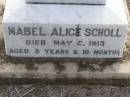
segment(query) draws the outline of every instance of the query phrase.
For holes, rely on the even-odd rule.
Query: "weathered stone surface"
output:
[[[130,65],[129,67],[130,61],[130,39],[129,34],[130,36],[129,32],[127,36],[126,48],[124,50],[124,54],[123,58],[119,59],[65,59],[63,58],[59,59],[53,58],[49,59],[37,58],[14,58],[6,56],[5,51],[4,44],[2,36],[1,35],[0,41],[1,39],[0,46],[0,84],[19,84],[17,83],[30,84],[32,83],[39,84],[43,83],[48,84],[96,84],[104,84],[123,85],[130,85]],[[0,32],[4,32],[2,31],[0,31]],[[69,89],[71,87],[70,85]]]
[[[41,4],[27,4],[22,0],[15,0],[13,4],[11,0],[8,0],[7,3],[5,12],[3,22],[5,30],[4,37],[5,35],[6,54],[9,56],[20,57],[37,57],[70,58],[118,58],[122,57],[125,38],[126,33],[128,29],[128,25],[127,18],[126,14],[124,10],[123,1],[121,0],[109,0],[105,6],[81,5],[55,5],[45,4],[47,5]]]
[[[31,3],[60,3],[67,4],[65,3],[78,4],[105,4],[106,0],[26,0],[26,2]]]
[[[0,97],[36,97],[72,97],[98,97],[130,97],[130,87],[126,85],[127,86],[121,86],[103,85],[85,85],[87,84],[79,85],[45,85],[42,83],[43,85],[23,85],[0,85]],[[129,69],[129,63],[128,65],[130,58],[130,40],[129,36],[130,34],[128,34],[128,40],[126,43],[125,55],[122,59],[118,60],[119,59],[114,59],[114,62],[113,59],[109,60],[105,59],[101,61],[94,61],[86,60],[86,63],[89,64],[106,64],[106,63],[111,65],[112,64],[118,64],[120,67],[120,64],[124,64],[121,66],[125,66],[126,69],[123,70]],[[18,61],[15,62],[16,59],[14,58],[6,58],[4,51],[3,44],[3,42],[0,47],[0,52],[3,52],[1,53],[0,54],[0,60],[4,60],[0,62],[1,66],[3,64],[9,63],[10,64],[14,64],[18,65],[19,63]],[[29,64],[30,62],[28,61],[32,59],[26,59],[26,64],[31,65]],[[0,36],[2,31],[1,23],[0,26]],[[24,63],[25,60],[22,60],[22,57],[20,63],[22,62]],[[0,16],[0,20],[2,18],[1,14]],[[3,41],[4,40],[0,38],[0,40],[1,40]],[[40,63],[40,60],[38,64],[37,62],[38,65]],[[41,63],[45,63],[43,62],[41,62]],[[59,60],[54,60],[57,61]],[[0,7],[1,9],[1,5]],[[2,13],[1,11],[0,13]],[[122,83],[124,83],[123,81]]]
[[[79,85],[45,85],[42,83],[43,85],[23,85],[0,85],[0,97],[23,97],[24,94],[24,97],[55,97],[55,95],[59,95],[56,97],[81,97],[81,96],[85,97],[121,97],[130,97],[130,87],[126,85],[127,86],[121,86],[103,85],[85,85],[87,84]],[[105,65],[106,63],[111,65],[112,64],[118,64],[120,67],[120,64],[124,64],[121,66],[125,66],[126,69],[123,70],[129,69],[129,64],[127,64],[130,60],[130,40],[129,36],[130,34],[128,34],[128,40],[126,43],[125,56],[121,59],[114,59],[114,62],[112,58],[111,60],[104,59],[101,61],[95,61],[86,60],[86,63],[89,64],[100,64]],[[0,62],[1,66],[3,64],[9,63],[10,64],[14,64],[18,65],[19,63],[18,61],[14,61],[17,59],[13,58],[8,58],[5,56],[3,42],[0,47],[0,60],[4,60]],[[31,62],[28,61],[32,59],[26,59],[26,61],[25,63],[29,66]],[[2,28],[0,23],[0,34],[1,36],[3,31],[1,28]],[[22,57],[20,63],[23,62],[23,64],[25,60],[22,60]],[[2,18],[1,14],[0,16],[0,20]],[[57,62],[62,60],[54,60],[57,61]],[[4,40],[0,38],[0,40],[1,40],[3,41]],[[37,62],[38,65],[40,63],[40,60],[38,64]],[[4,13],[2,12],[0,12],[0,13]],[[43,62],[41,62],[41,63],[45,63]],[[1,9],[1,4],[0,7]],[[54,63],[53,61],[52,63]],[[124,83],[123,81],[122,83]],[[80,96],[78,95],[82,95]],[[0,1],[1,2],[2,0]],[[60,95],[62,96],[59,96]]]
[[[49,84],[104,84],[123,85],[130,85],[130,72],[129,63],[130,65],[129,56],[129,50],[130,48],[127,46],[125,53],[124,58],[120,59],[78,59],[69,59],[67,60],[63,59],[57,60],[59,59],[53,59],[33,58],[15,58],[9,57],[5,55],[4,47],[4,43],[2,42],[0,42],[1,43],[0,56],[0,84],[12,84],[10,83],[17,84],[21,83],[25,84],[29,84],[33,83],[38,84],[42,83]],[[130,41],[126,42],[129,43],[129,42]]]

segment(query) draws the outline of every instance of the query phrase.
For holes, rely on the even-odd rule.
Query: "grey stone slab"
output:
[[[128,23],[122,0],[108,0],[105,6],[96,5],[98,6],[88,5],[57,5],[45,4],[47,5],[41,4],[27,4],[22,0],[15,0],[13,4],[11,0],[7,0],[5,13],[3,19],[3,24],[5,32],[4,35],[5,37],[6,53],[8,56],[19,57],[42,57],[72,58],[121,58],[123,54],[125,39],[126,32],[128,31]]]
[[[5,51],[4,41],[2,37],[0,44],[0,84],[16,84],[20,83],[25,84],[29,84],[33,83],[38,84],[44,83],[45,84],[57,84],[56,86],[58,86],[58,84],[81,84],[85,85],[84,84],[97,84],[126,85],[130,85],[130,65],[129,67],[130,61],[130,38],[128,33],[128,39],[126,43],[126,47],[124,50],[124,54],[123,58],[119,59],[62,59],[64,58],[59,59],[53,58],[49,59],[39,58],[14,58],[6,56]],[[122,88],[116,87],[115,86],[113,90],[112,88],[112,94],[114,90],[118,91],[113,93],[118,95],[120,93],[124,94],[119,90]],[[10,93],[12,94],[11,89],[13,89],[9,87],[8,93],[4,92],[1,93],[6,93],[2,95],[4,95]],[[94,89],[96,89],[96,92],[98,87],[94,86]],[[69,89],[74,86],[73,85],[68,87]],[[20,93],[24,95],[25,92]],[[67,86],[69,85],[64,86],[67,88]],[[15,93],[13,92],[15,96],[16,94]],[[87,87],[89,87],[90,86],[85,86]],[[53,89],[55,89],[54,86]],[[74,90],[76,89],[71,89]],[[125,91],[127,90],[122,90]]]
[[[54,4],[58,3],[67,4],[65,3],[70,4],[68,3],[73,4],[105,4],[106,2],[106,0],[26,0],[27,3],[56,3]]]
[[[15,58],[9,57],[5,55],[4,44],[5,43],[1,42],[0,57],[0,84],[43,84],[41,83],[48,84],[95,84],[99,84],[118,85],[130,85],[130,72],[129,63],[130,65],[129,56],[130,52],[125,52],[126,56],[125,55],[123,59],[76,59],[70,59],[66,60],[64,59],[53,59],[33,58]]]

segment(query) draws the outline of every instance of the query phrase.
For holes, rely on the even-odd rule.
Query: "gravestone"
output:
[[[31,3],[60,3],[67,4],[65,3],[76,4],[105,4],[105,1],[107,0],[26,0],[26,2]]]
[[[125,40],[126,33],[128,30],[128,23],[126,14],[124,10],[123,1],[121,0],[107,0],[106,5],[87,5],[55,4],[29,4],[22,0],[14,0],[12,4],[12,0],[7,0],[6,5],[3,21],[5,31],[4,35],[5,41],[6,53],[8,56],[19,57],[34,57],[69,58],[118,58],[122,57]],[[83,0],[83,2],[89,2],[90,0]],[[73,0],[72,4],[73,3],[77,3],[77,1]],[[99,0],[93,1],[91,0],[93,4],[94,3]],[[54,1],[57,3],[60,1]],[[102,4],[104,2],[101,0]],[[29,0],[30,2],[33,0]],[[80,0],[80,4],[82,0]]]

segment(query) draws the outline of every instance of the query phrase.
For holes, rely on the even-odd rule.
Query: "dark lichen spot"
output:
[[[25,65],[27,70],[33,70],[37,71],[38,69],[33,62],[30,62]]]
[[[0,3],[0,16],[2,16],[4,12],[4,8],[5,9],[4,5],[1,5]]]
[[[80,61],[78,65],[79,68],[78,69],[79,73],[81,71],[91,71],[89,72],[98,71],[102,71],[99,69],[101,68],[93,64],[82,63],[84,62]]]
[[[63,64],[58,61],[57,61],[55,62],[54,63],[55,68],[57,71],[57,73],[60,73],[64,71],[65,70],[65,66],[63,65],[61,65]]]

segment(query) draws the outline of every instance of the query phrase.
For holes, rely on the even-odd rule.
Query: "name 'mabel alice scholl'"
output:
[[[86,5],[78,4],[80,5],[74,4],[76,5],[68,4],[53,4],[55,5],[49,4],[32,4],[26,3],[26,0],[13,0],[14,3],[12,3],[12,0],[7,0],[6,8],[3,19],[3,27],[5,31],[4,35],[6,52],[7,56],[18,57],[32,57],[55,58],[110,58],[121,58],[123,55],[123,50],[125,43],[125,37],[128,30],[128,22],[126,13],[124,9],[123,0],[107,0],[106,5]],[[77,2],[81,2],[83,0],[76,0]],[[70,0],[64,0],[62,1],[66,1],[70,2]],[[43,0],[48,2],[49,0]],[[88,0],[84,0],[85,2]],[[88,1],[94,1],[90,0]],[[32,0],[27,0],[30,1]],[[37,1],[39,0],[34,0]],[[96,1],[98,0],[93,0]]]
[[[48,36],[52,36],[50,37],[57,36],[66,36],[70,37],[75,36],[79,37],[82,36],[91,37],[89,36],[98,37],[121,37],[120,31],[119,28],[86,28],[84,29],[79,26],[77,26],[73,28],[65,28],[59,27],[50,29]],[[44,32],[48,32],[46,30],[41,27],[21,27],[23,28],[19,27],[8,27],[8,31],[10,36],[13,36],[11,35],[16,36],[47,36],[47,33]]]

